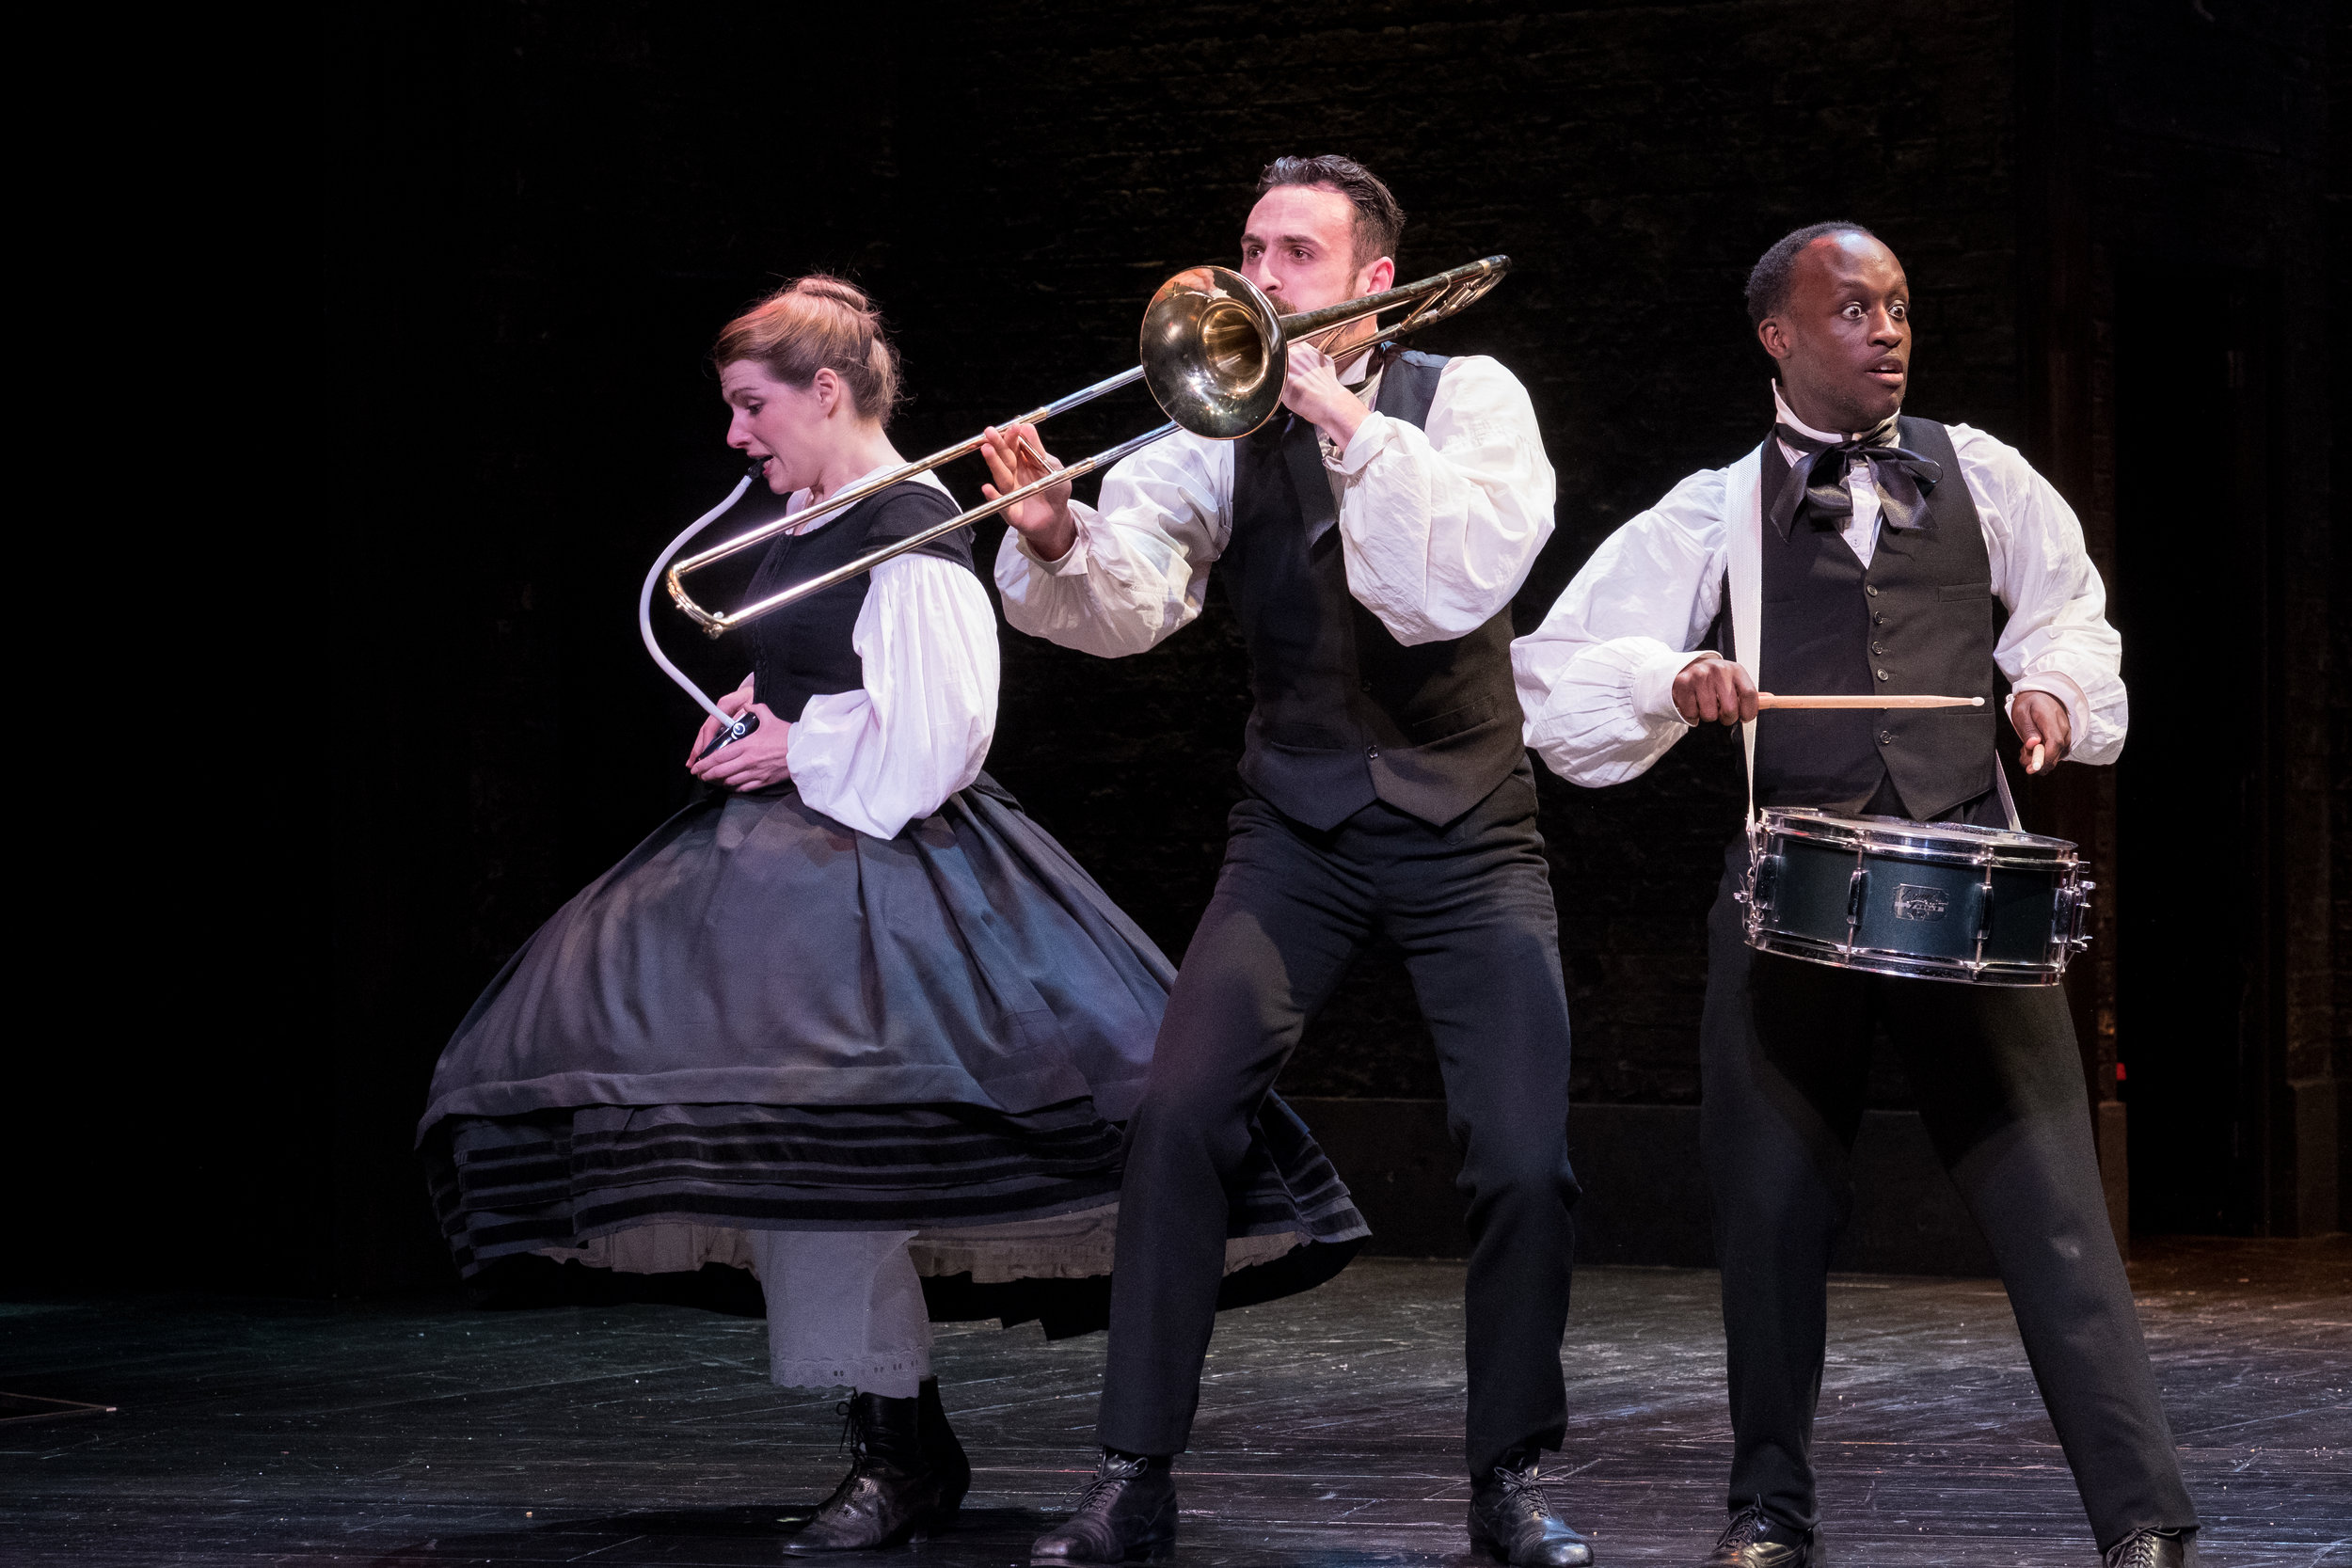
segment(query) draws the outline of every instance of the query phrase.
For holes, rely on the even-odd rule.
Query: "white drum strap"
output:
[[[1760,596],[1762,513],[1760,481],[1762,449],[1760,445],[1726,471],[1725,516],[1728,534],[1727,573],[1736,661],[1746,673],[1760,690]],[[1747,785],[1747,822],[1752,827],[1756,820],[1755,782],[1756,720],[1742,721]]]
[[[2010,831],[2023,832],[2022,823],[2006,773],[2006,766],[2000,754],[1996,729],[1996,734],[1994,757],[1996,786]]]

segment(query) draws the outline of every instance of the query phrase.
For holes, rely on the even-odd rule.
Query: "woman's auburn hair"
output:
[[[883,334],[879,313],[863,292],[835,276],[817,274],[795,278],[728,323],[719,334],[710,356],[715,367],[739,361],[757,363],[775,380],[804,389],[819,369],[832,369],[849,391],[860,415],[887,424],[900,397],[898,354]]]

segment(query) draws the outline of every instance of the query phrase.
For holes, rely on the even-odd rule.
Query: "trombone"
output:
[[[652,634],[648,604],[659,581],[680,609],[713,639],[1066,482],[1096,472],[1182,429],[1212,439],[1238,439],[1263,425],[1280,404],[1290,343],[1314,342],[1329,351],[1355,328],[1394,309],[1406,314],[1342,349],[1345,354],[1447,319],[1486,295],[1510,268],[1510,258],[1493,255],[1396,288],[1306,312],[1279,316],[1263,292],[1239,273],[1215,264],[1197,266],[1171,277],[1154,293],[1142,320],[1138,365],[1000,424],[1037,424],[1142,379],[1169,421],[816,577],[732,611],[709,610],[691,597],[684,577],[769,539],[858,503],[871,495],[978,451],[981,434],[849,485],[820,503],[762,525],[682,560],[672,561],[703,529],[733,507],[759,471],[756,464],[723,501],[675,539],[647,575],[640,603],[641,634],[652,657],[724,727],[718,745],[749,731],[741,721],[718,707],[661,653]]]

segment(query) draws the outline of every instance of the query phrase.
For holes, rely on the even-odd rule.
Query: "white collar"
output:
[[[1788,407],[1776,378],[1771,385],[1778,422],[1808,437],[1833,446],[1841,444],[1849,438],[1843,435],[1820,431],[1800,420]]]
[[[1803,422],[1790,411],[1776,379],[1771,384],[1778,421],[1807,437],[1832,445],[1841,445],[1848,441],[1859,439],[1868,432],[1840,434],[1820,431]]]

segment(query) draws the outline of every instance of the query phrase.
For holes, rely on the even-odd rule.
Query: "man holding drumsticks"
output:
[[[1692,475],[1603,543],[1536,630],[1512,648],[1530,744],[1564,777],[1595,787],[1637,777],[1695,724],[1756,721],[1760,683],[1771,694],[1828,694],[1844,702],[1771,713],[1752,732],[1756,803],[2003,827],[1994,705],[1868,706],[1871,697],[1993,698],[2004,677],[2024,768],[2112,761],[2122,746],[2128,710],[2102,584],[2067,502],[2010,448],[1967,426],[1900,418],[1912,347],[1908,282],[1892,251],[1858,225],[1830,222],[1793,231],[1764,253],[1746,288],[1758,341],[1776,363],[1773,434],[1738,465]],[[1874,1029],[1882,1022],[1903,1058],[1931,1135],[1998,1260],[2031,1364],[2108,1568],[2165,1568],[2195,1561],[2196,1514],[2185,1492],[2102,1196],[2074,1031],[2058,988],[2010,989],[1880,975],[1754,951],[1742,940],[1743,840],[1734,840],[1708,927],[1709,974],[1702,1024],[1702,1132],[1721,1268],[1734,1443],[1728,1525],[1708,1562],[1725,1568],[1808,1568],[1821,1561],[1810,1445],[1825,1351],[1826,1270],[1851,1197],[1847,1161],[1859,1123]],[[1757,647],[1735,649],[1733,561],[1740,548],[1760,551],[1751,582]]]
[[[1281,408],[1260,432],[1230,443],[1178,434],[1112,468],[1095,508],[1072,501],[1066,485],[1013,509],[995,575],[1013,627],[1107,657],[1147,650],[1196,618],[1214,565],[1249,643],[1254,701],[1224,862],[1212,901],[1186,950],[1127,1142],[1100,1429],[1103,1462],[1070,1520],[1035,1544],[1042,1560],[1116,1562],[1163,1547],[1175,1531],[1172,1458],[1188,1445],[1224,1259],[1227,1194],[1250,1122],[1306,1024],[1369,942],[1384,934],[1402,947],[1443,1072],[1471,1244],[1466,1287],[1470,1539],[1477,1548],[1523,1568],[1591,1563],[1591,1545],[1554,1515],[1536,1481],[1540,1454],[1563,1445],[1567,1414],[1560,1353],[1568,1298],[1576,1190],[1565,1149],[1569,1038],[1557,927],[1509,663],[1510,601],[1552,529],[1553,478],[1525,388],[1493,358],[1374,352],[1371,324],[1328,344],[1291,346]],[[1386,185],[1350,159],[1280,158],[1266,167],[1242,235],[1241,270],[1286,314],[1389,289],[1403,215]],[[995,432],[985,450],[998,489],[1040,476],[1034,429]]]

